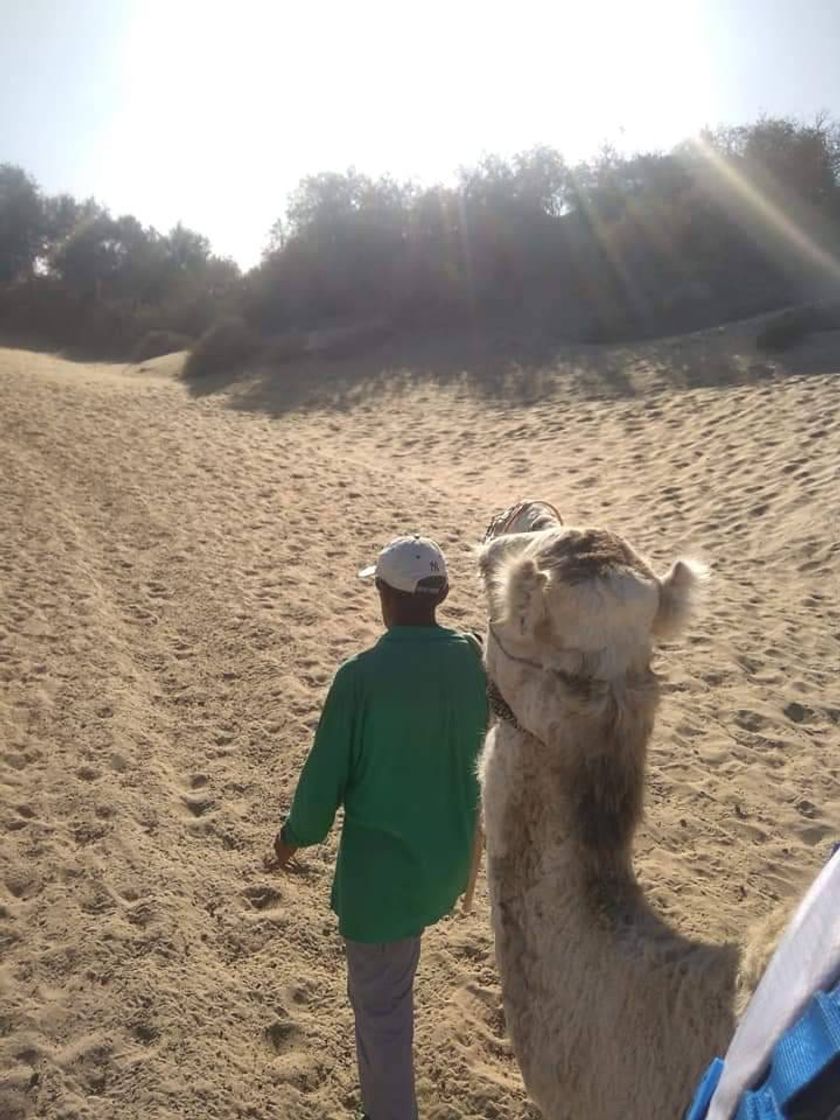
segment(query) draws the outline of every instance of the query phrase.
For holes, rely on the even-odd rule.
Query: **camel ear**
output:
[[[545,625],[547,617],[545,594],[550,578],[548,574],[540,569],[531,557],[514,558],[501,576],[502,602],[504,618],[499,620],[515,627],[521,637],[538,636]]]
[[[475,550],[480,576],[486,581],[493,571],[505,563],[507,558],[523,550],[528,542],[520,535],[508,534],[496,538],[478,546]]]
[[[684,559],[680,559],[674,563],[667,575],[659,581],[659,605],[653,624],[653,634],[662,641],[678,636],[685,627],[696,608],[702,587],[708,578],[708,568],[699,561]]]

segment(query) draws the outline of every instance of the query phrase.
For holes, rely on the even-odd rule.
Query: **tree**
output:
[[[703,144],[721,156],[749,180],[763,183],[771,189],[789,194],[822,210],[835,210],[840,189],[840,125],[821,113],[810,125],[792,119],[763,117],[750,125],[707,131],[701,136]]]
[[[139,226],[134,219],[114,220],[107,211],[97,207],[96,211],[74,226],[69,235],[55,247],[51,257],[51,266],[72,291],[85,296],[101,296],[112,287],[124,266],[129,253],[131,243],[136,241],[136,228],[129,228],[129,221]]]
[[[36,261],[42,249],[45,231],[43,203],[37,183],[19,167],[9,164],[0,164],[0,282],[9,282],[32,273]]]
[[[92,197],[80,203],[66,192],[53,196],[47,196],[43,198],[44,220],[44,244],[43,249],[47,253],[66,239],[78,225],[96,216],[102,210]]]
[[[165,251],[168,262],[176,272],[182,273],[201,270],[211,255],[211,248],[209,240],[204,236],[184,226],[179,222],[169,233],[165,239]]]

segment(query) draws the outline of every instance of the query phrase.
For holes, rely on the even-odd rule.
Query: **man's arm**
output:
[[[338,671],[326,699],[313,744],[301,773],[289,816],[275,840],[275,852],[281,866],[286,866],[297,848],[317,844],[324,840],[333,823],[337,809],[342,803],[349,774],[356,710],[356,675],[351,665],[345,665]]]

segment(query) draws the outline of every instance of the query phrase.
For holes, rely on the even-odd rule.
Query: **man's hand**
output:
[[[276,834],[274,841],[274,850],[277,861],[277,865],[279,869],[286,869],[289,865],[298,849],[297,846],[287,844],[282,838],[282,830]]]

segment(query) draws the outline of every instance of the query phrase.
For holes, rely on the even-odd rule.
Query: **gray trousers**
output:
[[[413,1059],[413,985],[420,954],[421,937],[414,938],[375,944],[345,941],[348,971],[348,993],[354,1013],[358,1068],[364,1113],[371,1120],[417,1120]]]

